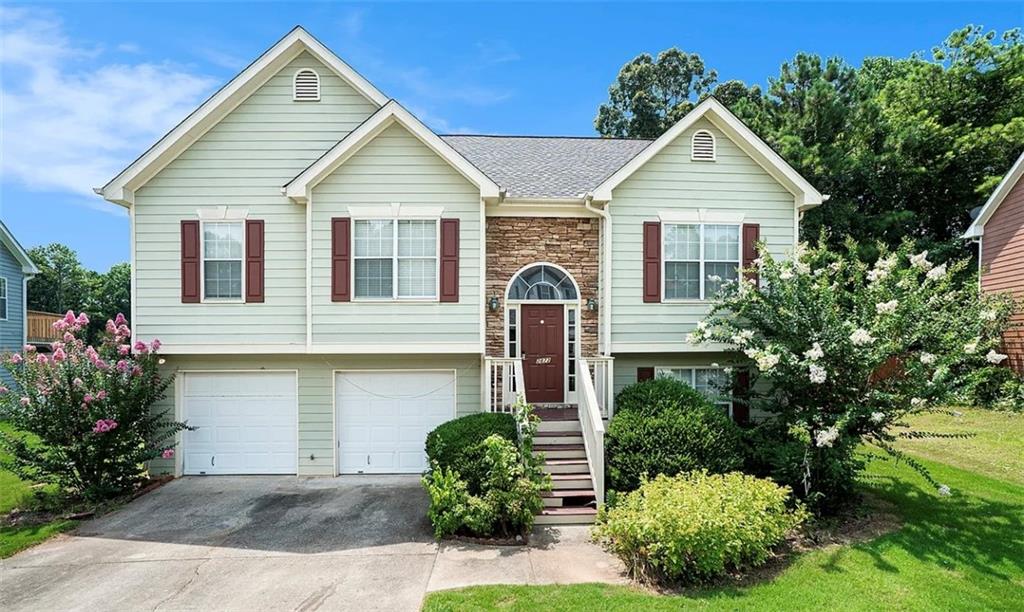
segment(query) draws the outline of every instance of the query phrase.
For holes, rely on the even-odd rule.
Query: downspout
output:
[[[604,221],[600,237],[603,246],[601,272],[599,279],[601,286],[601,302],[600,307],[604,316],[601,322],[603,329],[602,338],[603,342],[599,343],[599,348],[604,356],[611,356],[611,328],[612,306],[611,292],[612,264],[612,220],[610,214],[606,209],[607,203],[604,208],[596,208],[593,204],[593,193],[586,193],[584,197],[584,205],[587,210],[599,216]]]

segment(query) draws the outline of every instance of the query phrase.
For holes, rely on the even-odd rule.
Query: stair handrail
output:
[[[600,406],[591,374],[590,365],[586,359],[580,358],[579,378],[581,383],[581,392],[578,399],[578,409],[586,454],[596,500],[598,507],[604,505],[604,436],[605,430]]]

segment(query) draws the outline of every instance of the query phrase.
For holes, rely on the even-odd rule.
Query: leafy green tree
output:
[[[698,100],[708,93],[717,76],[715,70],[707,70],[701,57],[696,54],[689,54],[674,47],[660,53],[656,60],[649,54],[641,54],[622,67],[615,82],[609,89],[609,101],[600,107],[594,123],[599,133],[608,136],[647,138],[655,138],[690,111]]]
[[[63,313],[69,310],[80,311],[89,299],[91,274],[80,262],[76,252],[63,244],[53,243],[48,245],[33,247],[27,252],[41,272],[28,281],[28,309],[59,313]]]

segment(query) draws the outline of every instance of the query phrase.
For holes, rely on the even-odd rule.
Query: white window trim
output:
[[[688,384],[697,391],[695,378],[697,370],[705,370],[724,371],[725,367],[718,367],[707,365],[678,365],[674,366],[655,366],[655,380],[663,373],[673,370],[679,370],[686,369],[691,370],[691,378]],[[712,405],[724,407],[724,404],[728,403],[728,416],[732,419],[735,399],[730,392],[728,401],[712,402]],[[712,398],[708,398],[710,402]]]
[[[742,269],[743,239],[742,224],[738,223],[710,222],[661,222],[661,238],[660,253],[661,299],[662,303],[707,303],[711,301],[705,296],[705,263],[732,263],[731,261],[715,260],[708,262],[705,257],[705,246],[704,231],[706,225],[725,225],[737,228],[739,242],[736,262],[737,270]],[[665,256],[665,229],[666,225],[696,225],[699,229],[700,247],[699,262],[699,298],[667,298],[665,289],[667,282],[666,268],[669,261]],[[693,260],[671,260],[675,262],[693,262]]]
[[[246,255],[246,242],[245,219],[233,219],[200,220],[200,285],[202,298],[200,303],[217,304],[234,304],[245,303],[246,289],[245,259]],[[241,290],[239,298],[226,298],[214,297],[210,298],[206,297],[205,276],[205,264],[207,260],[205,253],[205,227],[207,223],[233,223],[241,226],[241,244],[242,254],[240,259],[241,263]],[[214,262],[223,260],[214,258]]]
[[[439,216],[412,216],[408,215],[398,216],[397,211],[395,216],[365,216],[353,217],[350,226],[350,242],[352,250],[352,255],[350,259],[350,271],[352,298],[352,302],[369,303],[392,303],[396,302],[425,303],[440,303],[440,287],[441,277],[440,260],[441,236],[440,232],[441,220]],[[400,220],[411,220],[432,221],[435,225],[435,283],[433,296],[415,297],[402,297],[398,295],[399,278],[398,273],[398,228]],[[392,297],[359,297],[356,293],[356,279],[355,230],[357,221],[392,221],[392,253],[389,257],[392,261]],[[427,259],[427,256],[406,256],[407,259]],[[372,257],[366,256],[357,259],[384,259],[384,257]]]
[[[322,80],[320,75],[315,69],[303,67],[298,69],[294,74],[292,79],[293,93],[293,101],[298,102],[317,102],[321,101],[322,91]],[[299,74],[304,72],[312,72],[316,79],[316,98],[299,98],[297,90],[297,81]]]
[[[10,304],[8,292],[8,283],[6,277],[0,277],[0,300],[2,300],[4,305],[2,316],[0,316],[0,321],[6,321],[9,317],[9,310]]]
[[[712,162],[717,161],[717,139],[711,131],[706,129],[698,129],[691,137],[691,161],[704,162]],[[711,138],[711,159],[699,158],[695,156],[695,152],[694,143],[698,135],[705,134]]]

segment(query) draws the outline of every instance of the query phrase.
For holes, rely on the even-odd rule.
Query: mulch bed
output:
[[[81,502],[72,504],[70,508],[59,510],[48,509],[34,510],[15,509],[0,518],[0,526],[9,527],[24,527],[47,524],[60,520],[70,520],[79,521],[102,515],[114,510],[124,504],[153,491],[174,479],[174,476],[161,476],[146,480],[132,492],[120,497],[94,505],[88,505]]]
[[[526,546],[529,542],[528,536],[517,536],[513,538],[490,538],[461,535],[457,534],[445,539],[447,540],[486,546],[498,546],[502,547],[515,546]]]

